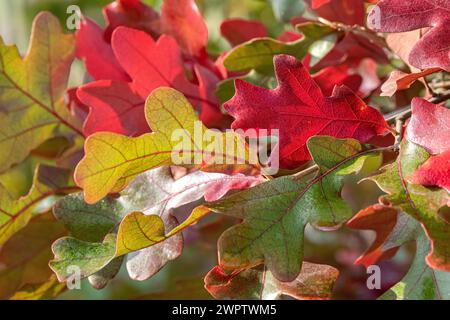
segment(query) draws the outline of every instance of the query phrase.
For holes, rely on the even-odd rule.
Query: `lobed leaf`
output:
[[[70,171],[68,170],[41,165],[37,167],[32,187],[28,194],[18,199],[16,199],[9,194],[9,191],[0,185],[0,246],[6,242],[12,235],[27,225],[31,218],[36,214],[44,212],[48,209],[48,204],[42,208],[38,206],[45,200],[57,195],[63,195],[78,190],[75,186],[71,184]]]
[[[109,193],[119,192],[139,174],[153,168],[172,164],[172,154],[179,154],[190,159],[200,156],[204,163],[217,164],[224,164],[227,160],[240,160],[245,166],[247,155],[246,147],[237,135],[232,134],[231,139],[237,152],[226,151],[225,153],[213,154],[211,148],[214,146],[204,141],[194,141],[195,131],[194,133],[195,124],[198,120],[193,109],[187,100],[182,94],[171,88],[161,88],[154,91],[147,101],[146,106],[146,118],[153,132],[136,138],[132,138],[111,133],[98,133],[91,136],[86,140],[85,149],[86,155],[78,165],[75,172],[75,180],[79,186],[83,188],[86,202],[91,204],[97,202]],[[172,136],[176,130],[183,133],[183,137],[192,142],[189,146],[179,145],[179,136],[175,142]],[[227,135],[222,133],[220,142],[222,146],[226,145]],[[243,159],[237,159],[235,154],[244,155]],[[188,164],[193,164],[194,160],[190,160]],[[207,129],[201,125],[203,132]],[[197,146],[196,143],[203,143]]]
[[[303,258],[303,232],[308,223],[323,229],[333,229],[338,227],[352,216],[352,210],[340,197],[343,176],[358,171],[361,165],[357,163],[359,157],[377,157],[376,153],[372,155],[363,153],[360,144],[354,140],[340,140],[330,137],[319,137],[311,137],[308,143],[313,158],[320,169],[318,175],[301,178],[290,176],[281,177],[232,195],[224,199],[207,205],[210,210],[238,218],[243,219],[242,223],[227,230],[219,240],[219,265],[225,269],[237,270],[250,268],[264,263],[276,279],[285,282],[293,281],[300,274]],[[342,166],[343,172],[339,172]]]
[[[0,37],[0,126],[2,130],[0,134],[0,147],[2,151],[0,155],[0,172],[6,171],[13,165],[21,162],[35,149],[47,140],[62,134],[68,136],[78,134],[82,135],[78,121],[70,115],[64,102],[64,97],[71,65],[74,58],[75,44],[74,37],[63,33],[57,19],[48,12],[43,12],[38,15],[33,23],[32,36],[27,55],[22,59],[16,46],[7,46]]]
[[[205,287],[212,296],[216,299],[224,300],[233,299],[247,299],[270,300],[280,299],[284,295],[288,296],[301,300],[321,300],[330,298],[333,286],[339,275],[338,270],[330,266],[303,262],[302,268],[298,277],[293,282],[280,282],[268,271],[261,267],[228,274],[218,266],[212,269],[205,277]]]

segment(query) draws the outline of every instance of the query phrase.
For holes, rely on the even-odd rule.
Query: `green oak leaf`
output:
[[[53,209],[56,218],[62,222],[70,232],[72,236],[80,240],[88,242],[101,242],[107,234],[113,232],[123,218],[127,213],[122,203],[111,197],[107,197],[93,205],[87,205],[84,200],[82,193],[78,193],[69,195],[57,202]]]
[[[450,271],[450,247],[448,244],[450,241],[450,224],[439,214],[440,210],[446,206],[449,201],[449,195],[444,189],[429,189],[422,186],[409,183],[406,178],[416,171],[419,166],[427,160],[430,156],[425,149],[406,140],[404,140],[401,145],[399,157],[397,161],[385,167],[381,174],[368,178],[373,181],[388,195],[384,197],[384,201],[408,214],[421,223],[432,243],[430,252],[426,258],[427,263],[432,267],[444,271]]]
[[[239,174],[231,176],[219,173],[211,173],[195,171],[175,180],[169,167],[162,167],[141,174],[117,197],[110,196],[92,205],[86,203],[81,193],[67,196],[56,204],[54,212],[72,234],[72,240],[59,243],[53,262],[60,279],[66,279],[63,269],[59,267],[59,260],[65,260],[61,246],[78,246],[81,252],[77,259],[84,260],[83,254],[91,254],[84,247],[88,243],[98,246],[109,247],[109,242],[100,244],[105,237],[114,237],[116,241],[115,250],[101,249],[111,255],[106,259],[98,259],[95,267],[89,264],[83,272],[96,287],[105,286],[105,278],[112,278],[114,267],[125,254],[128,272],[133,279],[142,280],[148,279],[161,269],[167,262],[176,258],[181,254],[183,243],[181,231],[201,218],[210,211],[199,207],[180,225],[172,214],[173,209],[203,198],[215,200],[223,196],[228,190],[248,187],[261,182],[262,178]],[[81,260],[77,265],[85,268]]]
[[[375,151],[362,151],[362,147],[358,141],[352,139],[344,140],[321,136],[311,137],[308,143],[308,148],[319,169],[318,175],[305,177],[287,176],[275,179],[257,186],[232,195],[222,200],[206,205],[210,210],[244,220],[242,223],[227,230],[221,237],[219,241],[219,263],[222,268],[235,270],[246,269],[264,263],[273,275],[280,281],[289,282],[294,280],[300,272],[303,259],[303,241],[304,229],[308,223],[322,229],[334,229],[353,216],[353,212],[340,196],[343,183],[344,175],[358,171],[361,167],[360,157],[371,158],[381,156]]]
[[[31,43],[26,56],[22,59],[17,48],[13,46],[7,46],[0,37],[0,125],[2,129],[0,133],[0,172],[6,171],[13,165],[21,162],[35,149],[47,140],[56,136],[82,134],[80,130],[80,123],[71,116],[64,101],[64,97],[71,66],[75,55],[75,41],[74,36],[64,34],[57,18],[46,11],[38,15],[33,24]]]
[[[94,243],[83,241],[70,237],[65,237],[57,240],[52,246],[52,250],[55,256],[54,260],[50,261],[49,266],[56,274],[60,282],[65,282],[79,270],[80,271],[79,275],[83,278],[90,276],[108,265],[114,255],[116,238],[114,234],[108,234],[102,243]]]
[[[34,215],[47,211],[52,203],[52,196],[63,195],[77,190],[72,181],[69,170],[52,167],[44,165],[40,165],[36,169],[32,187],[27,195],[16,199],[11,195],[7,189],[0,185],[0,246],[6,242],[10,237],[25,226]],[[45,200],[49,200],[49,204],[45,204]]]
[[[224,60],[224,65],[229,71],[236,72],[243,72],[255,70],[262,74],[273,74],[273,57],[280,54],[287,54],[295,57],[300,60],[304,58],[313,44],[322,39],[328,36],[337,34],[337,31],[327,26],[315,23],[305,23],[297,26],[297,29],[305,36],[301,39],[293,42],[286,43],[270,38],[259,38],[251,40],[233,48],[226,56]],[[324,48],[329,51],[331,47],[323,46],[315,47],[314,53],[317,57],[320,47]],[[333,41],[330,37],[328,41]],[[323,54],[328,53],[325,50]]]

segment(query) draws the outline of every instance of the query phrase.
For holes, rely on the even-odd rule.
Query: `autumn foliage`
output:
[[[207,246],[209,272],[198,271],[196,290],[215,299],[276,299],[288,296],[297,299],[369,298],[392,299],[450,299],[450,111],[446,103],[450,95],[450,2],[434,0],[287,0],[263,2],[275,22],[232,16],[215,26],[221,37],[223,51],[212,49],[211,33],[195,0],[164,0],[160,8],[153,8],[138,0],[117,0],[104,7],[105,27],[83,15],[79,29],[72,33],[64,31],[58,19],[47,11],[35,16],[28,52],[22,56],[16,46],[0,42],[0,299],[54,299],[65,293],[75,266],[94,288],[102,289],[115,279],[123,265],[132,280],[147,281],[182,257],[189,246]],[[196,141],[181,150],[192,162],[181,164],[174,161],[173,152],[178,146],[171,138],[175,131],[194,138],[199,122],[202,133],[215,128],[217,143],[231,142],[236,149],[217,152],[205,141]],[[252,139],[265,142],[272,154],[278,156],[279,171],[269,175],[261,158],[254,164],[250,146]],[[372,293],[366,286],[366,267],[381,265],[382,287]],[[83,63],[85,81],[74,88],[68,85],[72,65],[76,61]],[[178,284],[176,298],[195,298],[194,292]],[[400,251],[412,256],[405,263],[395,260]],[[254,136],[243,138],[238,131],[252,131]],[[270,130],[278,130],[276,140],[266,136]],[[200,162],[195,162],[198,153],[204,155]]]

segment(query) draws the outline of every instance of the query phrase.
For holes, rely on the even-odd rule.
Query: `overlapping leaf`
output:
[[[264,267],[260,267],[230,274],[228,274],[218,266],[212,269],[205,277],[205,287],[212,296],[216,299],[226,300],[231,299],[248,299],[269,300],[280,299],[283,295],[290,296],[296,299],[304,300],[323,299],[330,299],[333,286],[339,274],[338,270],[330,266],[303,262],[302,269],[298,277],[293,281],[288,283],[279,281],[268,271]]]
[[[278,178],[238,193],[220,201],[207,205],[210,210],[243,219],[243,223],[228,229],[221,237],[219,241],[219,263],[222,268],[236,270],[252,267],[264,263],[277,280],[285,282],[293,281],[300,273],[303,257],[303,238],[304,228],[308,223],[320,228],[327,229],[335,228],[352,217],[352,210],[340,197],[343,176],[359,171],[368,157],[377,157],[377,153],[364,155],[360,144],[354,140],[340,140],[330,137],[314,137],[309,140],[308,145],[314,160],[321,170],[315,177],[311,175],[304,178],[289,176]]]
[[[173,178],[169,168],[165,167],[149,171],[141,175],[115,199],[108,197],[94,205],[86,204],[81,194],[67,196],[55,207],[55,214],[67,227],[75,238],[64,238],[54,244],[55,258],[51,265],[58,275],[60,280],[64,280],[66,276],[64,267],[69,263],[82,264],[83,275],[88,276],[106,266],[115,257],[119,257],[127,254],[127,269],[132,279],[143,280],[148,279],[161,269],[167,262],[176,258],[181,254],[183,243],[180,231],[192,224],[209,212],[205,210],[197,210],[185,221],[180,226],[172,214],[173,209],[198,200],[204,197],[207,202],[222,198],[229,190],[247,188],[263,181],[260,177],[245,176],[241,174],[231,176],[218,173],[193,172],[177,180]],[[86,255],[94,259],[93,264],[85,265],[81,263],[88,260]],[[117,232],[117,239],[114,245],[109,242],[110,238],[116,239]],[[78,249],[70,250],[69,246],[74,246]],[[106,235],[107,241],[100,244]]]
[[[0,299],[6,299],[12,296],[24,286],[27,286],[28,295],[36,294],[36,287],[32,290],[28,286],[39,287],[48,281],[52,274],[51,270],[48,266],[48,261],[52,258],[51,243],[60,237],[64,236],[67,232],[64,228],[62,224],[58,223],[50,214],[45,214],[34,218],[26,227],[18,232],[1,247],[0,254],[0,264],[2,267],[0,271]]]
[[[63,33],[57,19],[49,13],[44,12],[38,15],[33,24],[32,38],[27,55],[23,60],[15,46],[7,46],[0,38],[0,128],[0,147],[2,151],[0,158],[0,172],[7,170],[14,164],[20,163],[29,155],[30,151],[36,148],[50,138],[63,134],[70,135],[81,134],[77,121],[70,116],[64,101],[64,95],[71,65],[74,58],[75,44],[74,37]]]
[[[442,106],[436,105],[420,98],[414,98],[412,102],[412,116],[407,128],[407,135],[409,140],[423,147],[433,155],[439,154],[448,150],[449,149],[450,133],[450,129],[449,125],[450,119],[450,110]]]
[[[175,164],[200,165],[226,164],[230,162],[248,165],[248,156],[245,143],[235,134],[219,134],[218,140],[214,143],[205,142],[201,133],[195,133],[195,127],[205,132],[206,128],[197,122],[198,118],[188,101],[182,94],[171,88],[161,88],[154,91],[147,101],[146,106],[146,118],[153,132],[136,138],[132,138],[112,133],[98,133],[91,136],[86,140],[85,147],[86,155],[76,168],[75,179],[79,186],[83,188],[86,202],[91,203],[97,202],[109,193],[119,192],[139,174],[156,167],[172,164],[174,154],[184,162]],[[218,141],[221,145],[223,152],[213,152]],[[228,142],[235,148],[224,149]],[[181,133],[174,140],[174,132]],[[195,141],[196,134],[202,138]]]
[[[235,119],[231,128],[250,129],[279,129],[280,149],[280,165],[284,168],[295,168],[312,159],[305,144],[309,138],[316,135],[327,135],[339,138],[353,138],[365,142],[377,135],[387,131],[387,125],[382,116],[378,111],[366,105],[363,101],[347,88],[342,86],[335,88],[332,96],[328,98],[324,96],[319,87],[313,80],[303,65],[294,58],[289,56],[281,55],[276,57],[274,61],[278,82],[278,86],[274,91],[258,87],[236,79],[236,93],[232,100],[225,104],[225,108]]]
[[[410,88],[413,83],[421,78],[440,71],[442,70],[438,68],[430,68],[432,69],[427,69],[422,72],[410,73],[405,73],[398,70],[394,70],[390,75],[388,80],[383,84],[381,88],[382,92],[381,96],[390,96],[394,95],[397,91],[404,90]]]
[[[82,87],[78,90],[78,96],[83,103],[89,106],[91,110],[84,128],[87,135],[101,131],[105,131],[137,136],[149,131],[148,127],[145,122],[144,111],[145,100],[154,89],[164,86],[171,87],[179,90],[196,103],[203,99],[198,91],[198,87],[189,82],[185,76],[180,50],[175,40],[167,36],[163,36],[156,42],[144,32],[119,26],[113,34],[112,45],[116,58],[127,73],[134,81],[130,83],[106,81],[93,82]]]
[[[449,144],[450,138],[450,129],[448,125],[450,118],[450,110],[442,106],[435,105],[424,100],[416,98],[412,103],[412,117],[407,129],[408,139],[422,146],[435,155],[419,167],[418,171],[408,178],[410,182],[427,186],[438,186],[450,190],[450,148]]]
[[[388,194],[385,198],[384,201],[401,210],[408,214],[421,223],[431,241],[431,249],[426,259],[427,263],[433,268],[444,271],[450,271],[450,249],[449,244],[450,227],[447,221],[440,216],[439,212],[449,202],[449,194],[444,190],[431,190],[419,185],[414,185],[408,182],[406,178],[415,172],[419,166],[425,162],[430,156],[426,150],[406,140],[402,142],[400,153],[397,161],[385,167],[382,173],[371,178],[382,190]]]
[[[260,22],[256,20],[247,20],[239,18],[234,18],[222,21],[220,28],[221,34],[232,46],[236,46],[243,43],[251,40],[254,38],[268,37],[268,33],[267,28]]]
[[[430,242],[427,238],[420,224],[415,219],[404,213],[399,213],[396,209],[382,205],[374,205],[374,206],[360,212],[348,223],[349,227],[360,229],[376,229],[377,237],[371,246],[355,263],[362,263],[366,266],[377,264],[382,259],[388,258],[394,255],[400,246],[412,241],[416,241],[416,251],[414,259],[408,272],[402,280],[380,297],[380,299],[390,300],[394,299],[401,300],[416,300],[423,299],[427,300],[438,299],[450,299],[450,273],[433,269],[426,264],[425,258],[430,249]],[[384,223],[387,228],[382,228]]]
[[[225,67],[230,71],[237,72],[249,71],[253,69],[264,74],[272,74],[273,70],[273,58],[279,54],[288,54],[302,60],[306,55],[310,47],[317,41],[329,36],[335,37],[336,30],[320,24],[309,23],[297,26],[297,28],[303,35],[302,39],[287,43],[270,38],[257,38],[244,43],[234,48],[225,56],[224,63]]]
[[[415,45],[409,55],[409,63],[420,69],[435,68],[441,68],[450,72],[450,50],[448,46],[449,40],[450,3],[438,0],[382,0],[375,6],[369,14],[368,21],[369,27],[377,31],[386,32],[405,32],[428,27],[432,27]]]
[[[369,249],[355,261],[355,264],[362,264],[367,268],[371,265],[373,265],[380,261],[391,257],[396,254],[398,247],[397,245],[392,246],[386,244],[387,239],[397,225],[405,225],[398,218],[398,211],[394,208],[377,204],[369,207],[361,211],[357,214],[349,221],[347,222],[347,226],[353,229],[364,230],[372,230],[376,232],[376,237]]]
[[[208,40],[208,30],[206,24],[203,19],[194,0],[165,0],[162,6],[161,23],[162,31],[176,39],[185,54],[191,57],[203,58],[207,57],[206,48]]]
[[[9,191],[0,185],[0,245],[4,244],[10,237],[25,226],[35,214],[44,212],[46,207],[39,207],[41,202],[56,195],[63,195],[72,192],[77,189],[71,181],[69,170],[40,165],[36,170],[33,185],[28,194],[18,199],[16,199],[10,195]]]

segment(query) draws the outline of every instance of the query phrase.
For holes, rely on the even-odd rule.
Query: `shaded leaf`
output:
[[[257,20],[248,20],[240,18],[233,18],[222,21],[220,28],[221,34],[232,46],[236,46],[243,43],[251,40],[255,38],[260,38],[268,36],[268,32],[266,28],[262,23]]]
[[[70,171],[42,165],[37,167],[32,187],[28,194],[18,199],[14,199],[5,188],[0,185],[0,245],[4,244],[10,237],[25,226],[35,214],[44,212],[48,209],[38,207],[43,201],[57,195],[63,195],[78,190],[71,182]]]
[[[65,223],[67,227],[77,239],[75,245],[81,247],[80,240],[99,243],[106,236],[115,238],[117,232],[117,249],[110,252],[109,261],[100,260],[94,269],[89,265],[83,274],[87,276],[94,272],[101,271],[89,280],[93,281],[99,277],[105,278],[101,273],[111,274],[106,270],[102,270],[114,256],[120,256],[133,252],[127,256],[127,268],[131,278],[138,280],[146,280],[159,271],[167,262],[176,258],[181,254],[183,243],[180,231],[202,218],[208,211],[201,208],[197,209],[191,216],[180,225],[172,215],[172,209],[191,203],[204,197],[208,201],[216,200],[222,197],[230,190],[247,188],[263,181],[260,177],[245,176],[241,174],[231,176],[218,173],[208,173],[197,171],[188,174],[176,180],[172,176],[170,168],[164,167],[149,171],[139,176],[116,198],[108,197],[93,205],[86,204],[81,194],[67,196],[55,206],[55,215]],[[65,257],[55,256],[56,262]],[[56,272],[64,272],[59,267]],[[65,242],[62,246],[72,244]],[[114,264],[108,267],[114,269]],[[109,243],[102,245],[108,247]],[[104,285],[103,281],[99,283]]]
[[[116,0],[105,7],[103,11],[108,24],[108,25],[105,31],[105,38],[109,41],[114,30],[120,26],[124,26],[144,31],[148,33],[153,37],[156,37],[160,35],[160,19],[158,13],[150,7],[146,5],[140,0]]]
[[[56,298],[66,290],[66,286],[58,281],[55,275],[52,275],[49,280],[41,284],[30,285],[26,285],[23,287],[10,298],[10,300],[52,300]]]
[[[367,268],[372,265],[373,265],[382,260],[390,258],[396,254],[398,247],[396,246],[391,247],[384,244],[398,223],[398,210],[390,207],[377,204],[369,207],[357,213],[352,219],[347,222],[347,226],[353,229],[364,230],[372,230],[376,232],[376,237],[369,249],[366,250],[355,262],[355,264],[362,264]]]
[[[16,295],[25,295],[24,291],[33,296],[38,294],[37,291],[47,288],[47,282],[52,274],[50,269],[48,263],[52,256],[50,246],[53,241],[67,233],[64,227],[59,223],[49,214],[45,214],[36,217],[24,228],[13,236],[1,247],[0,254],[0,299],[6,299]],[[25,286],[29,289],[21,288]],[[32,291],[29,287],[33,287]]]
[[[273,10],[275,16],[278,21],[285,22],[289,22],[293,17],[300,16],[305,12],[306,6],[303,0],[270,0]]]
[[[333,286],[339,274],[338,270],[330,266],[315,264],[307,262],[303,262],[302,269],[297,278],[291,282],[280,282],[268,271],[261,267],[228,274],[218,266],[212,269],[205,277],[205,287],[215,299],[252,299],[271,300],[280,299],[283,295],[290,296],[296,299],[304,300],[321,299],[330,299]]]

